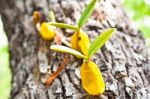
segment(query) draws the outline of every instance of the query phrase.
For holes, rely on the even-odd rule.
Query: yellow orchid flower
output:
[[[88,5],[84,10],[78,22],[77,26],[75,26],[63,23],[53,22],[49,22],[49,25],[58,26],[56,27],[71,29],[75,31],[75,32],[72,36],[71,41],[71,45],[72,49],[70,48],[58,45],[53,45],[49,48],[52,50],[53,50],[64,53],[68,53],[74,55],[78,58],[82,58],[85,60],[82,65],[80,69],[80,72],[82,84],[83,87],[87,92],[88,93],[92,95],[99,95],[104,93],[105,89],[105,83],[103,79],[102,75],[98,67],[94,62],[90,61],[90,59],[105,43],[109,40],[113,33],[113,32],[117,30],[114,28],[110,28],[103,32],[90,44],[89,39],[87,34],[82,31],[81,30],[82,27],[86,22],[92,13],[96,4],[97,0],[91,0],[91,1]],[[51,81],[52,77],[51,79],[47,81],[49,82]]]
[[[43,39],[48,40],[52,40],[54,37],[56,33],[55,32],[53,29],[54,28],[47,23],[48,22],[43,22],[40,27],[40,34]]]
[[[90,61],[88,62],[83,62],[83,63],[81,67],[81,71],[80,69],[82,84],[83,88],[90,94],[93,95],[97,95],[102,94],[105,90],[105,83],[103,79],[102,75],[98,67],[94,62]]]
[[[75,32],[72,37],[71,40],[71,42],[72,48],[81,52],[85,55],[87,55],[88,51],[88,49],[90,45],[89,39],[86,33],[82,32]]]
[[[72,44],[75,44],[71,47],[79,47],[81,51],[82,47],[88,55],[83,55],[83,54],[73,49],[69,48],[59,45],[53,45],[49,48],[51,49],[60,52],[68,53],[77,56],[75,57],[83,58],[85,60],[82,65],[80,71],[81,79],[83,88],[90,94],[93,95],[98,95],[104,93],[105,89],[105,83],[103,79],[102,75],[98,67],[94,62],[90,61],[90,59],[93,55],[94,54],[107,42],[116,30],[115,28],[110,28],[100,34],[92,43],[87,50],[89,51],[86,51],[86,47],[87,47],[85,43],[89,42],[88,38],[85,38],[88,36],[85,36],[86,34],[85,35],[81,33],[74,33],[73,37],[72,38]],[[82,51],[83,53],[83,50]]]

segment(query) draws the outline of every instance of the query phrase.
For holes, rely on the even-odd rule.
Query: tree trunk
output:
[[[33,11],[37,10],[43,13],[46,20],[49,20],[48,14],[49,10],[53,10],[56,15],[56,20],[59,22],[63,22],[71,24],[75,24],[78,20],[84,7],[87,5],[89,0],[1,0],[1,5],[0,10],[9,41],[10,51],[11,56],[10,60],[13,77],[12,84],[11,98],[14,99],[83,99],[87,98],[94,99],[102,99],[100,98],[109,99],[150,99],[150,55],[149,50],[146,46],[144,39],[140,32],[136,30],[134,25],[123,10],[121,2],[118,0],[99,0],[91,17],[88,21],[84,27],[84,31],[89,35],[91,41],[102,31],[110,27],[117,27],[117,32],[113,36],[97,54],[93,56],[93,60],[99,67],[103,75],[104,79],[106,83],[106,90],[103,96],[91,96],[86,93],[83,89],[81,85],[80,75],[79,72],[82,61],[70,55],[69,54],[70,59],[69,63],[68,63],[60,74],[48,88],[45,87],[44,83],[47,77],[56,70],[61,63],[64,57],[64,54],[58,53],[50,50],[49,47],[53,42],[44,41],[39,35],[35,28],[32,15]],[[58,29],[56,30],[68,37],[74,33],[70,30]]]

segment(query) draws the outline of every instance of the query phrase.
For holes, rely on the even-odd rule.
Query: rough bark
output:
[[[0,9],[9,41],[11,58],[10,57],[12,71],[13,75],[11,97],[13,99],[82,99],[88,98],[98,99],[103,97],[99,96],[90,96],[84,91],[82,87],[79,73],[79,69],[82,61],[77,59],[69,54],[70,62],[66,66],[59,76],[54,81],[50,87],[46,88],[45,87],[44,83],[47,77],[58,68],[64,57],[64,55],[50,50],[49,47],[51,43],[42,39],[37,32],[33,23],[32,13],[36,10],[40,10],[45,16],[48,21],[48,11],[51,10],[55,11],[57,21],[72,24],[76,23],[83,9],[88,2],[85,0],[79,1],[81,0],[1,0],[1,5]],[[106,83],[106,90],[104,94],[103,98],[107,99],[150,99],[150,56],[149,49],[146,47],[144,39],[140,32],[135,29],[134,25],[131,21],[126,15],[119,0],[101,0],[97,5],[93,14],[91,18],[87,23],[84,28],[85,32],[90,36],[91,41],[103,30],[110,27],[117,27],[117,32],[113,36],[97,54],[93,58],[94,62],[96,62],[102,72],[104,79]],[[68,30],[58,29],[59,32],[62,33],[68,37],[72,35],[72,31]]]

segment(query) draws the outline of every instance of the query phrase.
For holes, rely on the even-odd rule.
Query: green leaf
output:
[[[85,56],[78,51],[75,50],[65,46],[59,45],[53,45],[49,47],[51,48],[49,49],[53,50],[64,53],[68,53],[74,55],[78,58],[86,58],[86,56]]]
[[[88,19],[92,13],[96,4],[97,0],[91,0],[91,2],[89,4],[84,10],[78,22],[78,28],[81,28],[85,23]]]
[[[78,31],[78,28],[72,25],[67,24],[63,23],[51,22],[49,22],[49,25],[52,25],[57,27],[70,29],[77,31]]]
[[[99,35],[94,41],[89,48],[88,53],[88,58],[89,58],[95,53],[108,41],[112,35],[115,30],[116,32],[116,29],[114,28],[110,28],[106,30]]]

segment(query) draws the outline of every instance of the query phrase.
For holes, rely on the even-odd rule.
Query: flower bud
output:
[[[53,27],[48,24],[49,23],[43,22],[40,27],[40,34],[43,39],[48,40],[52,40],[53,39],[55,35],[55,30],[54,32]]]
[[[81,67],[80,74],[81,72],[81,79],[83,88],[90,94],[93,95],[97,95],[102,94],[105,90],[105,83],[103,79],[102,75],[98,67],[94,62],[90,61],[88,62],[84,62]]]
[[[85,55],[87,55],[88,51],[88,49],[90,45],[89,39],[86,33],[82,32],[75,32],[72,37],[71,40],[71,42],[72,48],[81,52]]]

